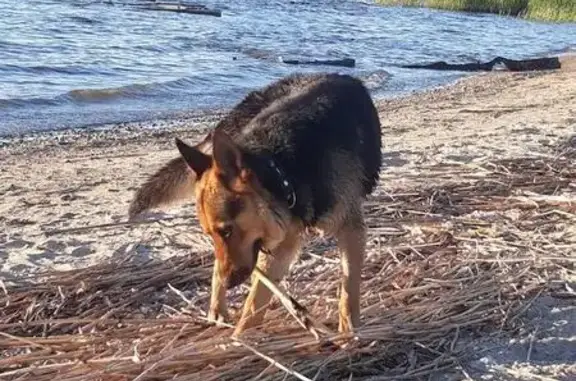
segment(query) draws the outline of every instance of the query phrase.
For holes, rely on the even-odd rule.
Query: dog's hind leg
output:
[[[358,326],[360,322],[360,295],[361,273],[364,259],[366,242],[366,229],[361,212],[357,213],[358,214],[348,218],[336,234],[337,241],[341,254],[342,276],[342,282],[340,290],[339,311],[339,332],[352,332],[354,328]]]
[[[217,260],[215,260],[214,264],[211,287],[211,296],[208,317],[209,320],[215,322],[226,321],[229,319],[227,303],[226,296],[226,288],[224,284],[220,279],[219,271],[220,262]]]
[[[292,263],[299,252],[301,239],[297,233],[289,235],[278,247],[269,254],[260,253],[258,266],[273,282],[280,282],[287,273]],[[244,330],[261,324],[265,314],[267,306],[271,299],[272,293],[263,283],[259,281],[257,275],[254,275],[252,279],[252,286],[243,308],[242,315],[236,326],[233,336],[238,337]]]

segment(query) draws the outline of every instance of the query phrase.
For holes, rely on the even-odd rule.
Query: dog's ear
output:
[[[213,159],[216,172],[230,189],[240,191],[241,185],[246,182],[249,172],[244,163],[242,151],[233,140],[224,132],[220,130],[216,130],[213,134],[212,143]]]
[[[176,138],[176,144],[181,156],[170,161],[150,177],[147,180],[136,192],[129,209],[129,218],[131,219],[144,212],[150,209],[168,205],[183,201],[187,201],[193,197],[195,184],[200,177],[211,165],[211,160],[210,156],[200,151],[207,142],[202,142],[196,147],[190,146]]]
[[[198,179],[210,166],[212,161],[211,157],[202,152],[199,148],[202,144],[205,144],[205,142],[200,143],[200,145],[194,147],[189,146],[180,139],[176,138],[176,145],[182,157],[183,157],[190,168],[196,175]]]

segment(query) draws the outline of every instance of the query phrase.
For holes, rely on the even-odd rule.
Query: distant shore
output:
[[[380,5],[397,6],[424,7],[454,11],[486,13],[515,16],[534,20],[562,22],[576,22],[576,2],[571,2],[563,0],[503,0],[499,1],[489,0],[476,0],[470,1],[448,0],[376,0]]]

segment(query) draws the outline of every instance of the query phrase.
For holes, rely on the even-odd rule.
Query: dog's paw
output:
[[[226,311],[210,310],[208,314],[207,320],[211,323],[212,323],[219,327],[228,327],[229,325],[230,319],[229,315]]]
[[[350,350],[358,346],[359,342],[359,338],[350,332],[345,334],[341,334],[329,341],[323,344],[326,347],[331,347],[334,349]]]

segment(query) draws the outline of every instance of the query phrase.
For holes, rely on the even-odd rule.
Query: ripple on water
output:
[[[402,8],[384,8],[356,1],[318,0],[272,1],[256,0],[228,3],[217,1],[209,3],[224,10],[221,18],[148,11],[128,5],[134,0],[115,0],[113,6],[106,2],[85,0],[38,0],[27,2],[16,0],[0,0],[0,25],[4,26],[0,39],[0,135],[44,129],[52,129],[157,117],[184,110],[228,106],[239,100],[247,91],[295,71],[338,71],[361,76],[375,96],[388,96],[443,83],[457,74],[399,70],[401,64],[440,60],[460,62],[474,60],[491,60],[495,55],[519,58],[565,49],[576,41],[576,29],[573,24],[538,23],[505,17]],[[311,59],[353,57],[358,65],[353,69],[317,66],[301,67],[282,64],[278,57]]]

